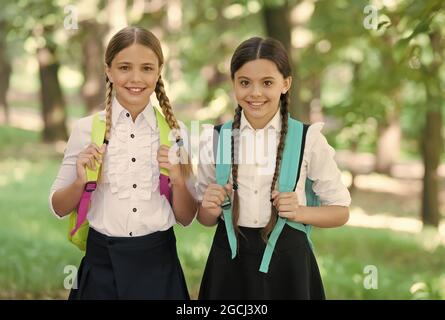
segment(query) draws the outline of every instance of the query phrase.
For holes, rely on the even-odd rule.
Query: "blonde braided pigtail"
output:
[[[166,120],[171,130],[175,130],[176,141],[178,145],[179,149],[179,159],[180,163],[181,173],[184,178],[188,178],[192,173],[192,168],[190,159],[187,151],[184,146],[183,140],[180,133],[180,128],[178,123],[175,117],[169,100],[166,94],[163,81],[160,75],[156,85],[155,92],[158,100]]]

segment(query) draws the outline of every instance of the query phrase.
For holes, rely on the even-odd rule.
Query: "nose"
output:
[[[261,89],[259,85],[254,84],[252,87],[251,96],[256,97],[261,96]]]
[[[132,73],[131,80],[133,82],[138,82],[142,80],[140,71],[136,70],[135,69]]]

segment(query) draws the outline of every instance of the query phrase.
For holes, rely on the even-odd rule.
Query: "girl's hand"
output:
[[[169,170],[169,177],[172,184],[180,183],[184,183],[183,176],[182,178],[179,161],[180,159],[178,154],[179,150],[177,149],[175,150],[165,145],[161,145],[158,150],[157,156],[157,160],[159,163],[159,167]]]
[[[297,221],[298,210],[300,206],[296,192],[279,192],[275,190],[272,193],[273,204],[276,208],[280,217],[286,218],[293,221]]]
[[[232,184],[227,184],[223,187],[218,184],[210,184],[205,191],[202,202],[202,207],[206,209],[211,215],[217,218],[221,215],[222,210],[221,205],[224,201],[226,197],[232,194]]]
[[[93,143],[86,147],[83,151],[79,153],[76,163],[77,173],[77,181],[85,185],[87,181],[86,171],[86,167],[92,170],[96,170],[96,165],[101,165],[102,163],[103,154],[107,146],[104,144],[100,147]]]

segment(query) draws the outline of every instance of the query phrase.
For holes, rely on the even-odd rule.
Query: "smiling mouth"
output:
[[[266,104],[267,101],[258,102],[254,101],[256,102],[250,101],[251,102],[247,101],[248,105],[253,108],[259,108],[263,106],[265,104]]]
[[[145,88],[137,87],[124,87],[132,94],[137,95],[142,93],[146,88],[144,87]]]

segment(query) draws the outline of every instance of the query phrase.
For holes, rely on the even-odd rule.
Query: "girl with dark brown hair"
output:
[[[299,160],[295,165],[297,173],[290,192],[279,192],[277,188],[286,144],[298,143],[286,139],[290,123],[294,124],[295,120],[289,117],[289,92],[292,82],[290,61],[282,44],[276,40],[254,37],[240,44],[233,55],[231,62],[231,77],[235,95],[238,104],[231,127],[231,138],[224,141],[231,144],[229,151],[230,170],[227,184],[215,183],[218,179],[218,170],[215,154],[221,150],[214,147],[214,134],[202,136],[200,147],[200,163],[198,167],[198,198],[200,202],[197,218],[205,226],[218,225],[204,273],[199,294],[199,299],[325,299],[324,289],[315,257],[313,253],[308,235],[309,226],[324,227],[337,227],[346,223],[349,216],[350,194],[341,181],[341,174],[334,160],[334,151],[321,133],[322,123],[316,123],[310,126],[301,124],[302,133],[299,137],[301,144]],[[263,266],[266,248],[275,240],[270,260]],[[271,235],[282,219],[284,227],[278,233],[278,238],[272,239]],[[309,206],[309,194],[313,194],[318,199],[319,207]],[[232,247],[231,231],[236,245]],[[309,184],[311,193],[305,193]],[[224,215],[230,207],[230,215]]]

